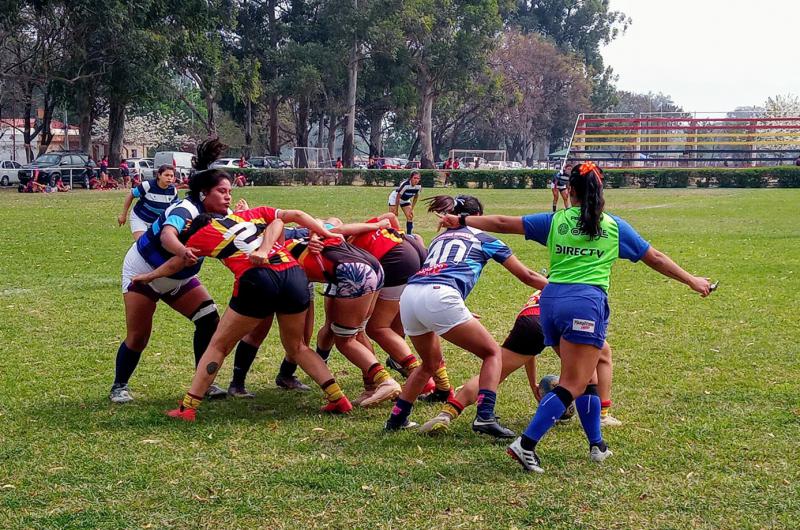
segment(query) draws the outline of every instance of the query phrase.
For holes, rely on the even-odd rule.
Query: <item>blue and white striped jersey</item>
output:
[[[192,220],[206,211],[201,202],[196,202],[191,199],[187,198],[169,206],[137,241],[137,250],[150,266],[157,268],[174,256],[161,245],[160,234],[165,226],[173,226],[177,231],[179,235],[190,228]],[[172,278],[183,279],[196,275],[199,271],[203,261],[202,256],[195,265],[186,268],[173,275]]]
[[[133,210],[138,217],[143,221],[147,223],[154,223],[162,213],[172,204],[178,201],[178,191],[172,184],[168,188],[164,189],[159,186],[156,179],[150,179],[142,183],[131,190],[132,195],[139,200],[134,207]]]

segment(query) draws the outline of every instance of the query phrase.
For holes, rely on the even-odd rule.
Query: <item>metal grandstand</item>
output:
[[[670,167],[680,168],[769,166],[791,163],[800,155],[800,117],[772,115],[762,112],[702,113],[635,113],[579,114],[563,164],[592,160],[606,167],[625,168]]]

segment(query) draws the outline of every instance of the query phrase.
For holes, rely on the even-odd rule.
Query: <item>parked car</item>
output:
[[[66,151],[52,151],[39,156],[31,163],[21,167],[18,172],[19,183],[25,186],[38,168],[38,178],[40,183],[54,186],[60,177],[64,183],[72,186],[80,185],[88,188],[88,178],[84,178],[85,166],[89,157],[85,153]],[[91,167],[95,167],[94,162]]]
[[[405,169],[419,169],[421,166],[421,161],[415,160],[409,160],[411,161],[407,161],[405,165]]]
[[[8,160],[2,160],[0,163],[0,185],[4,187],[19,183],[18,172],[22,165],[16,161]]]
[[[252,168],[280,169],[291,168],[291,164],[277,156],[265,156],[263,157],[251,157],[248,162]]]
[[[142,180],[147,180],[155,177],[155,170],[152,159],[133,158],[127,159],[127,163],[132,174],[135,169],[140,176]]]
[[[195,155],[189,152],[169,151],[157,152],[154,158],[153,165],[155,169],[163,165],[172,165],[176,171],[176,180],[184,181],[189,178],[193,170],[192,160]]]
[[[210,168],[239,168],[239,158],[220,158],[213,162],[210,166]],[[251,167],[252,164],[246,163],[245,167]]]
[[[394,158],[378,158],[374,160],[378,168],[383,169],[402,169],[404,165],[401,160]]]
[[[484,158],[480,157],[463,157],[459,159],[460,169],[477,169],[484,168],[488,167],[487,162]]]

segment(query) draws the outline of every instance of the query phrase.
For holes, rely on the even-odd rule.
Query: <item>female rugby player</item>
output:
[[[414,208],[419,198],[422,187],[420,183],[421,177],[419,171],[413,171],[408,179],[402,181],[398,187],[392,191],[389,197],[388,203],[391,213],[398,215],[398,208],[401,208],[406,218],[406,234],[411,235],[413,231]]]
[[[177,409],[167,412],[170,416],[193,422],[203,396],[214,380],[221,364],[239,340],[259,327],[266,318],[277,315],[282,343],[289,357],[297,362],[323,389],[328,402],[322,411],[345,413],[353,408],[342,392],[326,365],[306,344],[304,337],[306,314],[309,304],[308,280],[297,262],[279,242],[283,234],[283,221],[298,223],[326,237],[337,238],[313,218],[300,210],[277,210],[266,206],[234,213],[218,220],[204,214],[195,219],[188,233],[187,246],[200,256],[218,257],[235,275],[233,296],[207,349],[197,367],[192,386]],[[155,271],[134,277],[135,281],[148,282],[174,273],[183,268],[183,259],[174,257]]]
[[[130,229],[136,242],[170,205],[178,201],[177,190],[173,184],[175,179],[174,168],[170,165],[163,165],[158,168],[156,178],[145,181],[131,189],[124,202],[122,212],[118,217],[119,226],[123,226],[128,218],[128,212],[134,199],[139,199],[130,214]]]
[[[537,401],[541,401],[542,397],[537,381],[536,358],[545,348],[540,319],[539,299],[541,291],[537,290],[532,294],[516,317],[514,325],[501,347],[502,359],[501,383],[512,373],[524,365],[529,384]],[[433,434],[447,430],[451,422],[463,412],[464,408],[475,403],[479,389],[479,376],[475,376],[462,386],[453,397],[449,398],[438,415],[421,426],[420,432]],[[602,388],[604,381],[610,374],[611,349],[606,342],[601,352],[598,368],[598,387]],[[622,424],[610,416],[605,416],[615,421],[617,425]]]
[[[658,272],[685,284],[705,297],[711,292],[709,279],[691,275],[640,237],[628,223],[615,216],[604,213],[603,173],[594,163],[586,162],[572,169],[568,188],[572,207],[555,213],[529,215],[524,217],[498,216],[446,216],[441,220],[444,226],[466,226],[494,232],[524,234],[526,238],[547,246],[550,253],[550,277],[540,299],[544,343],[558,351],[561,359],[560,383],[540,404],[528,428],[508,448],[508,453],[528,471],[544,472],[535,450],[536,445],[573,401],[588,439],[590,459],[600,463],[612,454],[602,437],[600,425],[600,399],[593,379],[604,344],[610,311],[607,297],[611,268],[616,259],[623,258],[635,262],[640,260]]]
[[[442,361],[441,346],[439,336],[461,348],[471,352],[482,359],[477,400],[478,408],[472,428],[477,432],[499,437],[513,437],[514,433],[499,424],[494,414],[497,387],[501,376],[501,351],[495,340],[467,308],[464,301],[474,287],[484,266],[492,259],[500,263],[524,284],[541,289],[547,282],[546,278],[526,268],[502,241],[481,231],[456,224],[432,240],[422,269],[409,280],[400,300],[401,319],[406,333],[422,359],[423,365],[411,374],[385,426],[390,431],[412,426],[408,419],[414,402],[422,388]],[[428,211],[455,214],[457,219],[463,219],[467,215],[481,216],[484,208],[479,200],[471,196],[437,196],[430,199]]]
[[[364,407],[374,406],[396,397],[400,392],[400,386],[376,359],[370,343],[362,335],[371,314],[384,280],[383,270],[377,259],[367,252],[339,239],[328,238],[321,241],[313,237],[286,241],[286,247],[303,267],[310,281],[324,283],[325,309],[326,321],[318,337],[318,345],[328,343],[327,333],[332,333],[334,344],[348,360],[360,369],[365,383],[365,392],[355,402]],[[389,225],[388,220],[380,223],[364,223],[338,226],[335,231],[345,236],[350,236]],[[334,225],[326,222],[326,227],[333,231]]]
[[[197,166],[198,172],[193,175],[186,198],[168,207],[132,246],[125,257],[122,269],[122,287],[126,318],[127,333],[117,352],[115,378],[110,394],[110,400],[115,403],[126,403],[134,400],[128,389],[128,382],[138,363],[151,334],[153,315],[160,299],[171,307],[191,320],[195,327],[193,343],[196,365],[206,349],[219,321],[217,309],[211,297],[197,277],[202,261],[180,241],[179,235],[190,228],[192,220],[202,213],[225,215],[229,212],[231,185],[230,177],[224,171],[206,169],[227,147],[214,138],[204,142],[198,147]],[[134,276],[151,272],[174,256],[182,257],[186,267],[174,275],[156,280],[146,285],[132,282]],[[221,397],[226,395],[225,391],[213,385],[209,397]]]

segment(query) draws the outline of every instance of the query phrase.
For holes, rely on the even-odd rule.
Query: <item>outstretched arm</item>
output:
[[[284,228],[284,223],[280,219],[276,219],[268,225],[262,234],[262,242],[258,249],[257,249],[249,255],[249,261],[255,265],[260,265],[267,262],[270,250],[271,250],[275,243],[283,238]]]
[[[303,211],[299,210],[280,210],[278,216],[284,223],[295,223],[306,228],[316,233],[325,238],[341,238],[342,236],[334,233],[325,228],[320,221]]]
[[[472,227],[485,231],[498,233],[525,234],[522,218],[517,216],[493,215],[488,215],[482,216],[474,215],[465,218],[466,225]],[[437,214],[440,218],[440,226],[447,228],[457,228],[460,226],[459,221],[459,216],[449,214],[445,215]]]
[[[538,289],[542,289],[546,286],[548,282],[547,278],[536,272],[531,270],[522,263],[516,256],[512,255],[502,263],[504,267],[523,283],[531,287]]]
[[[691,275],[674,262],[670,257],[651,246],[641,259],[645,264],[663,275],[685,284],[704,297],[709,295],[711,291],[709,279],[703,277]]]
[[[345,224],[332,228],[330,232],[341,234],[346,237],[357,235],[367,232],[372,232],[380,229],[392,227],[389,219],[383,219],[378,222],[372,223],[353,223]]]
[[[151,272],[134,276],[132,280],[139,283],[149,283],[158,278],[170,276],[180,271],[184,268],[184,259],[179,256],[174,256]]]

